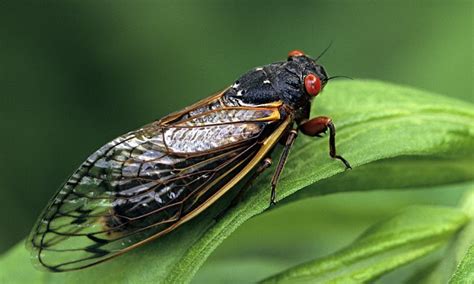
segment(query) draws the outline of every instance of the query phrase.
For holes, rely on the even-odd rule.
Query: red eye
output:
[[[304,79],[304,83],[306,91],[309,95],[314,96],[318,95],[321,89],[321,82],[320,78],[313,74],[308,74]]]
[[[301,51],[299,50],[293,50],[292,52],[291,50],[288,54],[288,58],[302,56],[306,55]]]

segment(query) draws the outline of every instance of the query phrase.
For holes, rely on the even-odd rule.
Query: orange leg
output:
[[[342,161],[347,169],[351,169],[349,162],[341,156],[336,154],[336,148],[335,141],[336,129],[330,117],[321,116],[309,120],[303,123],[299,127],[300,131],[304,134],[310,136],[315,137],[313,136],[321,137],[321,134],[326,132],[329,128],[329,153],[332,158],[338,159]]]

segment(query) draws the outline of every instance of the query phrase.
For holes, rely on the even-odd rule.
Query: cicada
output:
[[[335,139],[336,131],[331,118],[324,116],[309,119],[312,100],[321,92],[330,79],[324,67],[302,52],[296,50],[289,53],[287,60],[252,69],[224,90],[179,111],[119,137],[106,144],[86,159],[61,187],[53,197],[34,226],[27,241],[36,263],[50,271],[59,272],[79,269],[95,265],[159,237],[169,233],[205,210],[233,188],[243,192],[246,188],[239,183],[244,179],[252,180],[270,166],[272,150],[280,143],[283,147],[271,183],[270,205],[276,202],[276,187],[291,148],[299,132],[309,136],[319,136],[329,130],[329,155],[343,162],[346,168],[350,168],[349,163],[336,153]]]

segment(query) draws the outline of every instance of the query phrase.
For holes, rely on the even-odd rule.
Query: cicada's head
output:
[[[328,82],[328,75],[324,67],[316,62],[317,61],[309,57],[299,50],[294,50],[288,53],[288,61],[282,64],[281,77],[279,91],[285,102],[292,107],[295,112],[295,119],[298,121],[308,118],[311,106],[312,99],[320,94]]]
[[[326,84],[328,80],[328,76],[327,73],[322,65],[315,63],[317,61],[307,56],[301,51],[297,50],[289,51],[288,57],[288,61],[285,67],[288,71],[293,72],[301,78],[303,82],[304,86],[304,91],[309,95],[313,97],[317,96]]]
[[[242,76],[237,80],[227,92],[228,97],[246,104],[263,104],[278,101],[282,101],[285,105],[289,107],[294,118],[297,123],[309,117],[312,99],[321,93],[329,79],[324,67],[300,51],[294,50],[289,53],[286,61],[278,62],[253,69]]]

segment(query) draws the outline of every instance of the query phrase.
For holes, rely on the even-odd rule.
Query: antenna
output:
[[[329,49],[332,45],[333,43],[332,39],[331,42],[329,44],[318,57],[314,60],[315,62],[319,60]]]

